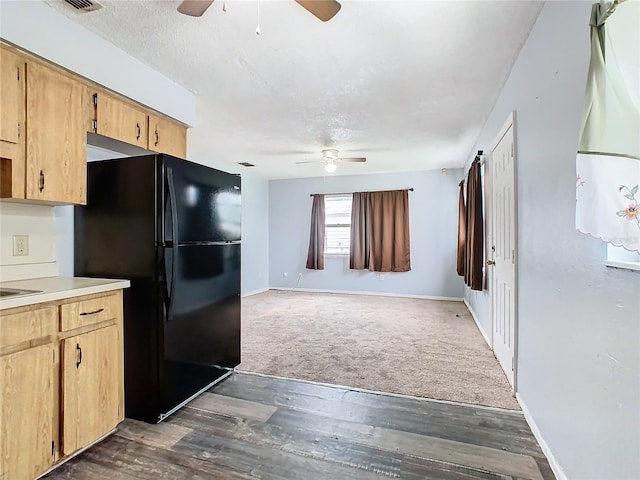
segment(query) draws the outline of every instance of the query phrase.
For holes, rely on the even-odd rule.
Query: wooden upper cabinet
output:
[[[34,61],[28,61],[27,66],[26,96],[27,100],[26,171],[26,199],[60,203],[86,204],[86,130],[83,102],[84,85],[74,78]]]
[[[95,118],[94,132],[101,135],[122,141],[126,143],[138,146],[143,148],[147,148],[147,116],[145,111],[131,104],[116,96],[101,90],[95,90],[91,96],[94,103],[95,111]]]
[[[180,124],[160,116],[149,114],[149,121],[148,150],[169,154],[184,159],[186,158],[186,127]]]
[[[4,46],[0,46],[0,198],[24,198],[25,190],[25,134],[24,130],[25,122],[25,58],[11,51]]]
[[[123,417],[120,392],[122,372],[119,358],[122,354],[120,332],[118,325],[111,325],[106,327],[68,338],[63,341],[62,385],[63,439],[62,451],[64,455],[70,454],[104,436],[116,427]]]

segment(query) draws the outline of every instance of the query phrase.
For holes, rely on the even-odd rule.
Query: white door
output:
[[[511,385],[515,388],[516,346],[516,252],[516,205],[515,182],[515,149],[513,115],[511,115],[495,142],[492,150],[490,170],[491,174],[491,233],[491,247],[488,257],[488,268],[494,268],[491,273],[492,329],[492,348]]]

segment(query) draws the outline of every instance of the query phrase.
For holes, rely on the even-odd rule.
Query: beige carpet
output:
[[[273,290],[242,299],[242,361],[238,370],[395,393],[459,402],[512,409],[519,409],[505,376],[476,326],[466,306],[461,302],[370,296],[279,291]]]

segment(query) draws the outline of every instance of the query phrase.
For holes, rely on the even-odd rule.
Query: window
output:
[[[325,254],[349,254],[350,246],[350,237],[351,217],[352,195],[348,194],[345,195],[325,195]]]

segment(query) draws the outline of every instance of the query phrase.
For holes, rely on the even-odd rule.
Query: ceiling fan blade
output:
[[[310,161],[298,161],[294,163],[297,164],[301,164],[318,163],[322,163],[325,161],[321,160],[312,160]]]
[[[294,0],[299,4],[319,19],[324,22],[328,21],[336,15],[341,8],[341,4],[333,0]]]
[[[189,16],[198,17],[202,16],[209,7],[213,2],[215,0],[184,0],[177,8],[178,12]]]
[[[366,162],[367,159],[363,157],[358,157],[356,158],[340,158],[339,161],[344,162],[350,162],[357,163]]]

